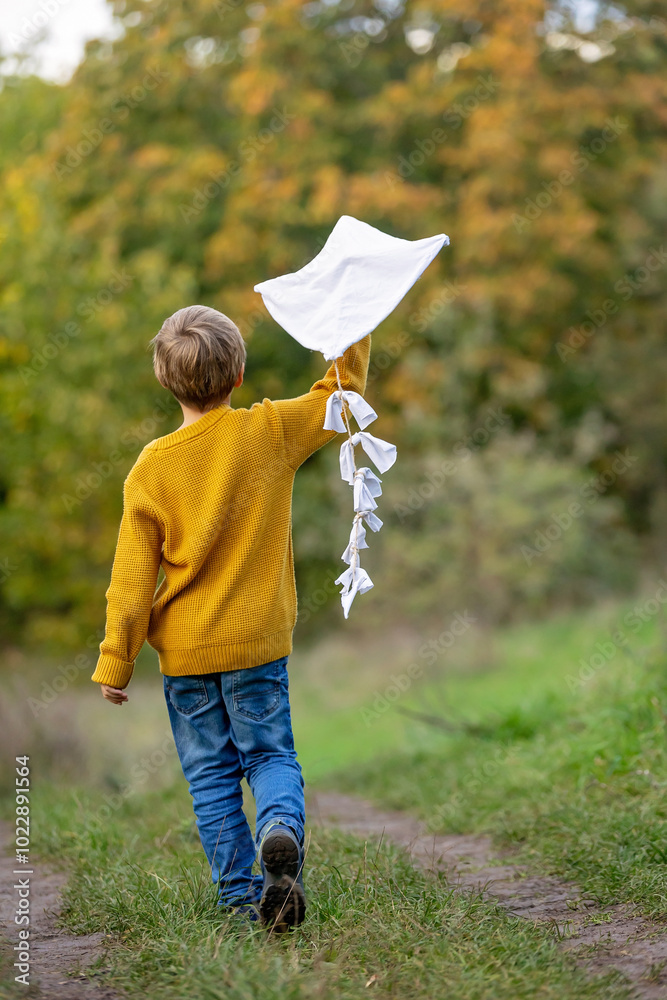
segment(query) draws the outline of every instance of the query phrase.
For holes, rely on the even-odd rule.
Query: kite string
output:
[[[334,364],[341,401],[341,411],[347,430],[353,462],[354,473],[353,478],[356,477],[357,470],[354,445],[352,441],[352,434],[346,408],[346,402],[343,395],[344,390],[342,386],[337,362],[334,358]],[[355,530],[352,559],[351,565],[352,571],[352,583],[354,583],[355,573],[359,557],[358,554],[358,538],[361,515],[355,512],[354,523]]]
[[[341,410],[345,424],[347,428],[348,435],[351,443],[352,435],[346,409],[346,403],[343,396],[344,391],[342,386],[336,358],[334,359],[334,363],[339,391],[341,396]],[[352,446],[352,454],[355,473],[357,470],[354,454],[354,446]]]

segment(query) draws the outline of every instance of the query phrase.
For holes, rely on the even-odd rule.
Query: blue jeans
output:
[[[263,665],[234,671],[183,676],[164,676],[164,689],[173,735],[184,775],[188,781],[200,838],[211,868],[213,881],[219,886],[219,904],[224,905],[256,901],[261,897],[262,878],[251,871],[261,839],[270,824],[277,822],[290,826],[303,846],[305,816],[304,783],[294,747],[288,693],[287,656]],[[241,780],[245,776],[256,801],[256,846],[244,813]]]

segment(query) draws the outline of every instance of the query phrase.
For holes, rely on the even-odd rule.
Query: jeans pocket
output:
[[[280,705],[281,675],[285,668],[286,659],[284,658],[262,666],[238,670],[235,673],[232,685],[232,699],[235,713],[252,721],[260,721],[276,711]]]
[[[165,679],[171,705],[182,715],[189,715],[208,703],[209,699],[208,692],[203,678],[196,676],[170,676]]]

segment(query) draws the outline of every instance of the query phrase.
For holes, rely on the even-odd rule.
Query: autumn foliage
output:
[[[381,415],[376,432],[399,445],[399,462],[383,483],[388,524],[368,563],[377,588],[363,598],[367,621],[418,621],[472,608],[492,621],[587,599],[634,582],[640,557],[661,552],[665,541],[667,432],[665,318],[666,113],[665,26],[657,3],[600,4],[590,25],[573,21],[566,7],[523,0],[413,3],[279,0],[247,4],[232,0],[130,0],[113,4],[124,32],[117,41],[91,42],[74,78],[62,88],[31,77],[5,78],[0,98],[0,421],[0,616],[7,641],[76,646],[99,630],[120,515],[122,481],[144,443],[178,426],[176,406],[154,379],[146,345],[169,313],[188,303],[212,304],[236,320],[249,345],[246,381],[232,404],[303,392],[324,371],[322,358],[299,347],[270,319],[252,285],[303,265],[317,253],[340,214],[352,215],[408,240],[446,231],[452,240],[392,316],[376,330],[367,397]],[[293,517],[302,628],[342,627],[335,592],[349,509],[331,447],[316,455],[299,474]]]

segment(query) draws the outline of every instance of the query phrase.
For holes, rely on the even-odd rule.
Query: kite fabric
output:
[[[377,418],[377,413],[359,393],[342,388],[336,362],[347,348],[371,332],[398,304],[442,247],[449,244],[449,237],[443,234],[413,241],[396,238],[350,216],[341,216],[320,253],[301,270],[254,285],[271,315],[293,338],[307,348],[321,351],[325,359],[334,362],[338,385],[327,401],[324,428],[349,435],[341,446],[339,459],[341,476],[353,489],[354,518],[348,544],[341,557],[348,567],[334,582],[342,587],[340,595],[345,620],[356,595],[365,593],[375,585],[360,564],[359,550],[368,548],[365,529],[378,532],[384,524],[374,512],[378,505],[374,499],[382,495],[381,480],[369,467],[356,468],[355,447],[359,444],[379,472],[384,473],[396,462],[396,446],[364,430]],[[360,429],[354,434],[350,427],[350,418],[354,418]]]
[[[443,234],[412,241],[394,237],[350,216],[344,215],[339,219],[319,254],[298,271],[264,281],[254,286],[254,290],[260,293],[270,314],[295,339],[305,347],[322,352],[326,360],[333,360],[343,354],[346,349],[376,328],[395,308],[443,246],[449,244],[449,237]]]

